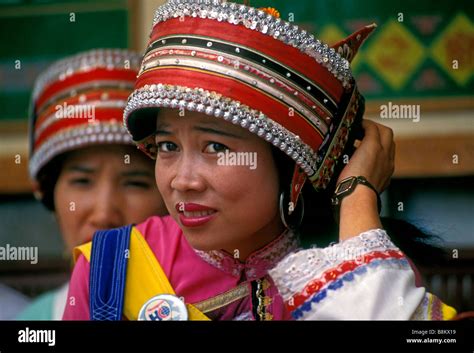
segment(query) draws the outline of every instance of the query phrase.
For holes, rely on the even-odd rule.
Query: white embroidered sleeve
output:
[[[422,308],[430,294],[423,288],[415,287],[415,275],[406,257],[390,240],[385,231],[381,229],[375,229],[360,234],[341,243],[325,248],[315,248],[299,251],[288,256],[279,263],[270,273],[293,317],[302,320],[394,320],[423,319],[432,318]]]

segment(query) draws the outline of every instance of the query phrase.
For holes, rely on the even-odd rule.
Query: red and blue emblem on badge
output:
[[[143,305],[138,316],[138,320],[145,321],[183,321],[188,319],[188,312],[185,303],[179,298],[173,295],[163,294],[151,298]]]

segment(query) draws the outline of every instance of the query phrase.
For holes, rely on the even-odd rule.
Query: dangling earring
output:
[[[297,204],[293,212],[295,213],[299,213],[298,221],[296,223],[292,224],[292,222],[287,221],[286,217],[287,213],[284,206],[285,202],[285,196],[286,196],[284,191],[280,192],[279,207],[280,217],[283,224],[287,229],[292,229],[292,230],[296,229],[301,225],[304,215],[304,199],[302,194],[299,196]],[[298,208],[298,205],[301,205],[300,210],[301,211],[297,212],[296,208]]]

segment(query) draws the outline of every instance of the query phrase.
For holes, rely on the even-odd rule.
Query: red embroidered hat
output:
[[[307,177],[316,189],[326,189],[334,172],[334,167],[344,148],[355,120],[361,120],[365,103],[358,91],[350,69],[350,63],[359,47],[376,25],[368,26],[333,46],[328,46],[297,26],[278,18],[278,11],[271,9],[259,9],[219,0],[171,0],[156,10],[149,42],[135,87],[124,112],[124,122],[138,146],[153,158],[157,155],[154,137],[156,118],[156,108],[164,107],[200,112],[223,119],[255,133],[284,152],[296,162],[291,199],[294,203]]]
[[[99,144],[133,144],[129,135],[122,122],[123,112],[127,99],[133,88],[141,58],[138,54],[119,49],[100,49],[82,53],[63,59],[53,64],[36,79],[31,102],[29,122],[30,144],[30,151],[29,172],[32,180],[38,182],[38,173],[55,157],[65,152],[87,146]]]

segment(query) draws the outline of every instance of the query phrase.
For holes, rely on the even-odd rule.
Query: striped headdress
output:
[[[99,49],[85,52],[66,58],[54,63],[38,77],[35,83],[30,106],[29,127],[30,152],[29,171],[31,179],[37,182],[39,173],[56,157],[65,152],[88,146],[102,144],[134,144],[123,123],[123,113],[128,97],[133,89],[141,58],[138,54],[120,49]],[[44,190],[36,190],[40,199]],[[36,184],[35,188],[42,187]]]
[[[156,121],[156,108],[173,108],[199,112],[222,119],[249,130],[275,146],[292,158],[296,163],[291,192],[291,201],[295,203],[305,181],[309,179],[316,189],[326,189],[334,172],[334,168],[348,140],[354,121],[360,120],[364,110],[363,98],[358,91],[350,69],[350,62],[361,44],[376,25],[368,26],[333,46],[329,46],[295,25],[280,19],[277,10],[267,8],[261,9],[219,0],[171,0],[156,10],[148,44],[135,87],[124,113],[124,122],[139,147],[152,157],[156,155],[154,136]]]

